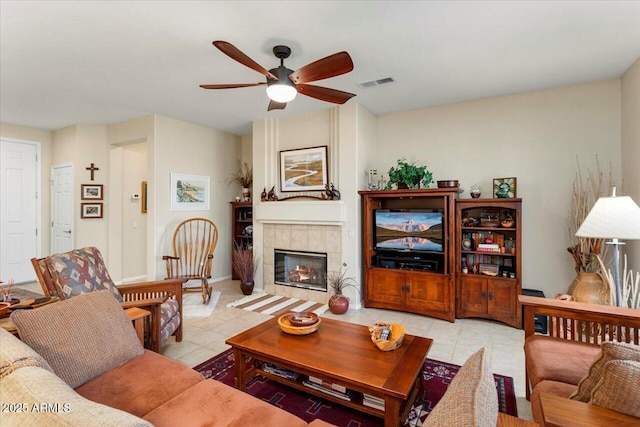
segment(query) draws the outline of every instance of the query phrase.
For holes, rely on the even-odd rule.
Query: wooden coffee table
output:
[[[235,364],[235,387],[245,392],[248,380],[259,374],[297,389],[384,419],[384,426],[398,426],[404,421],[421,383],[418,378],[433,340],[407,334],[401,347],[396,350],[387,352],[380,351],[372,342],[367,327],[322,317],[318,331],[308,335],[292,335],[282,332],[277,323],[276,317],[226,340],[233,350]],[[310,375],[329,383],[339,385],[355,391],[353,400],[344,400],[307,387],[301,382]],[[253,361],[267,362],[300,373],[301,377],[294,381],[261,370],[261,364]],[[384,411],[362,404],[362,392],[385,400]]]

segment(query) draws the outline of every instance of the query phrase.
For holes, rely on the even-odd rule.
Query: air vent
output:
[[[388,77],[384,78],[373,80],[362,82],[358,84],[363,88],[369,88],[382,85],[385,84],[394,83],[397,81],[392,77]]]

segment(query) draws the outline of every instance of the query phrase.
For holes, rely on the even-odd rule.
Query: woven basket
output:
[[[397,349],[402,345],[405,334],[405,330],[403,326],[395,323],[389,324],[382,322],[378,322],[374,325],[369,327],[372,341],[381,351],[391,351]],[[380,339],[381,335],[385,329],[389,329],[390,333],[388,339]]]

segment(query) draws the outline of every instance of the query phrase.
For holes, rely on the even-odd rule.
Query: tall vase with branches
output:
[[[245,247],[241,244],[234,242],[232,254],[232,267],[239,277],[241,290],[244,295],[251,295],[253,291],[255,276],[259,265],[260,259],[257,255],[255,255],[252,249]]]
[[[242,188],[244,200],[250,199],[250,188],[253,182],[253,172],[252,168],[247,164],[249,163],[244,162],[243,165],[238,164],[238,170],[230,175],[230,176],[227,180],[228,184],[234,183],[238,183]]]
[[[571,246],[566,249],[572,256],[577,276],[569,288],[568,293],[572,295],[579,301],[584,302],[604,304],[608,302],[609,290],[599,263],[599,256],[605,257],[607,250],[604,239],[587,237],[579,237],[575,235],[599,197],[606,195],[606,191],[614,184],[609,170],[609,183],[607,187],[603,186],[603,180],[604,174],[600,168],[599,159],[595,155],[596,171],[589,170],[583,175],[579,162],[577,162],[577,172],[572,187],[572,197],[570,210],[568,231]]]

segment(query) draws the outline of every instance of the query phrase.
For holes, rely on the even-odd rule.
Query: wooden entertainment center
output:
[[[360,191],[362,211],[362,273],[364,307],[391,309],[416,313],[454,322],[455,318],[478,317],[497,320],[517,328],[521,327],[521,308],[517,300],[521,292],[521,199],[458,199],[458,188],[439,189]],[[437,230],[435,240],[426,235],[427,231],[414,231],[411,238],[398,237],[389,247],[383,237],[375,235],[389,231],[376,226],[387,212],[397,212],[409,219],[411,226],[415,228],[413,219],[429,218],[428,212],[440,213],[442,223],[431,227]],[[426,241],[432,246],[421,246]]]
[[[455,320],[455,246],[455,203],[458,188],[437,189],[376,191],[360,191],[362,207],[363,247],[363,290],[365,307],[392,309],[422,314],[452,322]],[[375,234],[375,213],[380,210],[399,211],[429,211],[442,213],[442,251],[386,251],[376,247]]]

